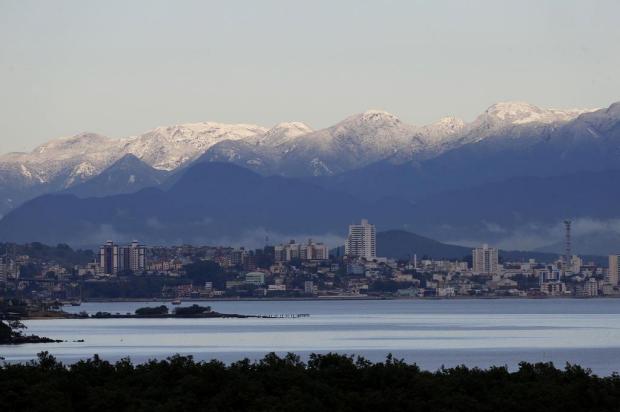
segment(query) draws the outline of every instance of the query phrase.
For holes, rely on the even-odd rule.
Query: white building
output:
[[[620,255],[609,255],[609,267],[606,282],[614,286],[618,286],[620,270]]]
[[[129,270],[135,273],[143,272],[146,268],[146,249],[144,246],[140,245],[138,241],[134,241],[129,245],[121,248],[121,254],[122,258],[121,262],[121,270]]]
[[[594,296],[598,296],[598,283],[596,279],[594,278],[589,278],[584,282],[583,287],[583,296],[587,296],[591,297]]]
[[[245,276],[245,282],[246,284],[250,284],[258,286],[261,286],[265,284],[265,274],[262,272],[248,272]]]
[[[304,293],[307,294],[315,294],[316,291],[315,286],[313,281],[305,281],[304,284]]]
[[[367,260],[371,260],[376,259],[376,230],[374,225],[368,223],[367,219],[362,219],[361,224],[349,225],[349,233],[345,245],[345,256],[352,257],[363,258]]]
[[[498,271],[498,249],[489,247],[486,243],[480,248],[475,248],[472,252],[473,272],[479,274],[496,274]]]
[[[292,240],[287,244],[275,246],[275,262],[288,262],[295,259],[304,260],[325,260],[329,259],[329,249],[324,243],[315,243],[310,238],[306,244],[299,244]]]
[[[541,283],[540,287],[540,291],[545,294],[553,296],[557,296],[564,295],[567,291],[565,282],[555,281],[550,282],[545,282]]]

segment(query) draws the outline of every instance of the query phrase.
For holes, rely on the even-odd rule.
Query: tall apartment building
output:
[[[376,250],[376,230],[374,225],[368,223],[367,219],[362,219],[361,223],[352,225],[349,226],[349,233],[345,243],[345,256],[352,257],[363,258],[367,260],[372,260],[377,257]]]
[[[325,260],[329,259],[329,249],[324,243],[315,243],[310,238],[306,244],[299,244],[292,240],[287,244],[279,245],[275,247],[274,253],[276,262],[286,262],[297,259],[302,260]]]
[[[105,244],[100,247],[100,255],[99,253],[100,261],[100,266],[104,274],[111,275],[117,274],[119,271],[119,253],[118,246],[111,241],[107,241]]]
[[[100,247],[99,260],[99,264],[104,274],[113,275],[127,271],[138,273],[146,269],[146,248],[135,241],[127,246],[119,246],[110,240]]]
[[[607,282],[616,287],[619,283],[620,269],[620,255],[609,255],[609,267],[607,277]]]
[[[248,253],[247,253],[246,249],[242,247],[234,250],[230,253],[231,265],[235,266],[239,266],[243,265],[245,259]]]
[[[486,243],[480,248],[475,248],[472,252],[473,272],[480,274],[496,274],[498,271],[498,249],[489,247]]]
[[[120,248],[121,256],[121,270],[129,270],[135,273],[138,273],[144,271],[146,267],[146,248],[138,243],[137,241],[133,241],[130,245]]]

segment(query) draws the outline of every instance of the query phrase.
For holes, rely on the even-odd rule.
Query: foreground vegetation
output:
[[[509,372],[504,366],[484,370],[461,367],[430,372],[421,371],[417,366],[388,357],[385,362],[372,363],[364,359],[332,354],[311,356],[306,364],[293,354],[282,357],[271,354],[256,363],[245,360],[228,365],[218,361],[196,362],[190,357],[176,356],[163,361],[152,361],[135,366],[128,359],[112,364],[96,357],[66,367],[44,351],[37,360],[26,364],[6,364],[0,368],[0,403],[3,411],[29,410],[137,411],[368,411],[617,411],[620,407],[620,376],[600,378],[577,366],[567,365],[563,371],[549,363],[521,364],[517,372]]]

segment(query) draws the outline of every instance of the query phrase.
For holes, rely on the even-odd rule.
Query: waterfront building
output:
[[[602,295],[613,295],[617,292],[614,289],[613,285],[612,285],[608,283],[605,283],[600,286],[600,290]]]
[[[305,281],[304,284],[304,293],[307,294],[313,294],[315,293],[315,289],[314,282],[312,281]]]
[[[619,281],[620,267],[620,255],[616,254],[617,255],[609,255],[609,266],[607,276],[607,282],[614,286],[618,286]]]
[[[480,248],[475,248],[472,252],[473,272],[477,274],[496,274],[498,271],[498,249],[489,247],[486,243]]]
[[[540,287],[540,291],[546,295],[555,296],[560,296],[565,294],[567,289],[566,290],[566,285],[564,282],[556,281],[552,281],[546,282],[541,283]]]
[[[248,272],[245,276],[245,282],[246,284],[250,284],[258,286],[261,286],[265,284],[265,274],[262,272]]]
[[[596,296],[598,296],[598,281],[594,278],[590,278],[583,282],[583,288],[582,295],[585,296],[591,297]]]
[[[376,230],[374,225],[368,223],[368,220],[362,219],[360,224],[354,224],[349,226],[349,232],[345,244],[345,256],[352,258],[362,258],[368,260],[376,259],[377,255],[376,250]]]
[[[271,284],[273,285],[268,285],[268,289],[266,290],[271,291],[284,292],[287,290],[285,284]]]

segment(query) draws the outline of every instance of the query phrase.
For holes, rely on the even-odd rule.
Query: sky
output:
[[[620,99],[620,2],[563,0],[375,1],[301,1],[291,0],[233,1],[87,1],[0,0],[0,153],[29,150],[50,139],[88,131],[116,137],[138,134],[158,126],[201,121],[271,125],[284,121],[303,121],[315,128],[330,126],[349,115],[373,108],[386,110],[413,124],[428,124],[448,114],[470,120],[497,101],[520,100],[544,107],[604,107]]]

